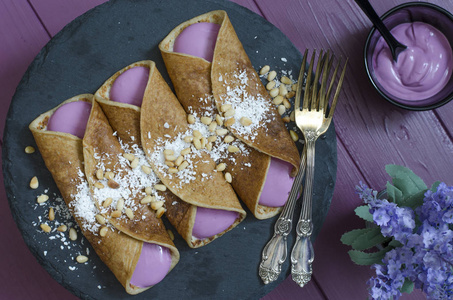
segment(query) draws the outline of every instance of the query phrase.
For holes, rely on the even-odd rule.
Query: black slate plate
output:
[[[280,74],[284,70],[292,70],[294,75],[298,74],[302,55],[279,30],[261,17],[245,8],[230,2],[218,0],[211,1],[205,0],[190,1],[182,0],[112,0],[93,9],[70,23],[47,44],[37,56],[20,82],[8,113],[4,135],[3,156],[3,168],[6,191],[14,218],[30,250],[51,276],[78,297],[88,299],[257,299],[268,293],[289,274],[289,261],[284,264],[282,273],[276,282],[264,286],[258,275],[258,267],[263,247],[272,235],[275,219],[260,221],[254,218],[249,211],[246,220],[223,237],[200,249],[190,249],[180,237],[176,236],[175,243],[181,254],[181,260],[174,270],[158,285],[138,296],[129,296],[113,275],[99,259],[83,237],[74,242],[56,233],[46,234],[40,230],[39,224],[47,219],[47,213],[50,206],[65,207],[57,200],[59,193],[38,152],[28,156],[23,149],[28,145],[36,146],[27,125],[40,114],[56,106],[64,100],[81,93],[94,93],[100,85],[116,71],[133,62],[145,59],[153,59],[165,79],[169,82],[157,45],[174,27],[190,18],[212,10],[222,9],[227,11],[234,27],[256,69],[268,64]],[[330,206],[336,175],[337,157],[334,125],[318,142],[317,148],[314,196],[314,238],[318,234]],[[74,222],[71,217],[64,217],[63,211],[57,211],[57,218],[51,225]],[[36,196],[45,192],[52,197],[45,205],[36,205]],[[81,265],[74,262],[74,256],[88,253],[90,259],[88,263]],[[29,189],[29,180],[36,175],[40,179],[40,187],[36,190]],[[291,246],[295,233],[294,228],[288,242]]]

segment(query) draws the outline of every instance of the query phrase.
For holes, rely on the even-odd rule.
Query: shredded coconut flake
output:
[[[77,186],[77,193],[71,196],[75,199],[71,204],[72,204],[75,216],[81,219],[83,229],[91,232],[97,234],[101,225],[97,223],[95,217],[99,212],[95,205],[91,196],[89,188],[88,183],[85,179],[83,172],[79,168],[78,173],[80,182]]]
[[[130,161],[122,155],[118,155],[119,166],[118,171],[114,175],[113,180],[120,185],[118,188],[108,188],[107,178],[99,181],[106,187],[101,189],[97,188],[93,188],[93,197],[97,200],[102,213],[107,213],[109,208],[101,205],[104,200],[108,198],[112,199],[110,206],[116,208],[119,199],[123,199],[125,208],[129,208],[133,211],[137,211],[139,203],[135,200],[140,199],[146,196],[145,188],[149,187],[153,190],[151,194],[158,200],[164,201],[163,196],[157,193],[157,191],[153,188],[155,184],[159,183],[160,181],[153,171],[148,175],[142,170],[142,166],[150,167],[146,159],[145,154],[141,148],[136,144],[130,146],[124,143],[119,139],[121,147],[126,153],[133,154],[139,161],[138,166],[134,168],[130,168]],[[109,160],[109,156],[105,154],[97,154],[98,160],[96,168],[108,171],[105,166],[107,161]],[[120,218],[127,218],[126,214],[122,214]]]
[[[150,158],[163,175],[175,181],[177,188],[181,188],[185,185],[197,179],[196,172],[197,168],[196,163],[209,163],[212,161],[206,160],[202,160],[203,155],[208,154],[215,164],[226,161],[233,162],[229,154],[228,149],[228,145],[235,145],[245,155],[249,154],[247,147],[240,140],[236,140],[230,143],[225,143],[222,137],[217,137],[217,139],[212,145],[211,152],[205,148],[198,149],[190,142],[185,142],[184,137],[189,136],[193,136],[194,131],[199,131],[203,137],[207,138],[215,133],[209,131],[209,126],[204,124],[200,120],[201,116],[199,116],[189,108],[189,112],[195,117],[195,124],[190,124],[187,131],[183,132],[172,138],[165,137],[157,139],[155,148],[149,153]],[[189,147],[192,151],[188,154],[184,155],[184,160],[188,162],[188,165],[185,169],[173,174],[168,173],[169,168],[165,163],[165,158],[163,151],[168,149],[173,150],[176,157],[180,156],[181,151]],[[202,116],[208,116],[213,117],[215,108],[213,107],[205,110]],[[199,179],[203,181],[208,180],[212,178],[212,174],[205,173],[200,175]],[[217,126],[216,130],[223,127]],[[212,102],[212,99],[208,99]]]
[[[234,117],[237,121],[230,127],[236,132],[245,138],[245,139],[253,141],[259,133],[255,130],[260,126],[265,126],[265,123],[273,122],[273,119],[269,117],[269,112],[271,105],[267,98],[260,94],[252,95],[246,90],[249,83],[249,79],[246,71],[245,70],[234,73],[231,77],[234,80],[229,84],[225,79],[224,83],[226,87],[226,93],[220,96],[224,104],[230,104],[235,111]],[[251,125],[247,126],[242,125],[240,121],[243,117],[247,118],[251,121]]]

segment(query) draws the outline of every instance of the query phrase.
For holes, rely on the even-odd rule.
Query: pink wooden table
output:
[[[259,14],[282,30],[301,52],[306,48],[331,48],[336,54],[349,57],[350,61],[344,85],[341,102],[337,109],[335,118],[338,146],[338,168],[336,185],[331,207],[324,225],[315,245],[316,259],[314,265],[314,277],[309,285],[301,290],[289,277],[264,299],[268,300],[285,299],[367,299],[366,282],[371,273],[369,268],[354,265],[347,256],[348,247],[341,245],[340,237],[344,232],[361,226],[361,222],[354,214],[353,210],[360,202],[354,192],[354,186],[361,180],[373,187],[383,187],[388,179],[383,168],[388,163],[405,165],[413,170],[429,184],[439,179],[453,185],[452,164],[453,160],[453,102],[433,111],[421,112],[410,112],[399,109],[385,102],[373,89],[367,79],[362,60],[362,48],[371,24],[352,0],[287,0],[283,1],[267,0],[234,0],[239,4]],[[43,46],[68,22],[106,0],[0,0],[0,136],[2,137],[8,107],[16,87],[30,62]],[[10,213],[0,172],[0,235],[2,239],[0,246],[0,299],[75,299],[73,295],[53,280],[37,262],[24,243]],[[373,5],[380,15],[403,0],[374,1]],[[453,12],[453,1],[431,1]],[[426,299],[420,292],[411,294],[410,299]]]

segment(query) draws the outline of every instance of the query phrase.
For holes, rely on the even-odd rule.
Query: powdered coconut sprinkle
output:
[[[249,79],[246,71],[244,70],[234,73],[231,77],[233,80],[229,84],[225,79],[224,83],[226,86],[226,94],[220,96],[223,103],[231,105],[235,112],[234,117],[237,121],[244,117],[249,119],[252,123],[248,126],[244,126],[240,122],[236,122],[230,127],[245,139],[253,141],[259,133],[255,130],[266,123],[269,123],[273,121],[269,116],[269,112],[271,107],[269,100],[260,94],[252,95],[248,93],[247,88]]]
[[[167,177],[171,179],[178,178],[180,181],[179,187],[192,181],[196,180],[196,173],[194,170],[194,162],[196,157],[201,157],[201,153],[190,143],[185,142],[184,139],[185,136],[193,134],[193,130],[192,132],[187,131],[186,133],[179,133],[175,138],[171,139],[165,139],[159,138],[156,142],[157,144],[154,149],[150,154],[150,158],[154,163],[159,170]],[[182,149],[190,148],[192,152],[184,156],[184,158],[189,164],[185,169],[175,174],[168,173],[169,166],[165,165],[165,157],[163,151],[167,149],[174,151],[176,157],[180,156]]]
[[[81,219],[81,225],[83,229],[91,232],[97,234],[100,228],[100,224],[96,222],[95,216],[100,212],[95,205],[93,200],[91,197],[90,190],[88,184],[82,171],[79,168],[78,173],[80,183],[77,186],[77,193],[70,196],[75,200],[69,204],[72,205],[75,216]]]
[[[178,179],[177,187],[181,188],[185,185],[197,179],[197,169],[196,163],[204,163],[208,164],[212,161],[201,160],[204,154],[208,154],[213,161],[217,164],[225,161],[233,163],[234,158],[232,158],[228,150],[231,145],[236,146],[243,155],[248,155],[249,151],[245,144],[237,139],[229,143],[225,143],[222,136],[217,136],[215,142],[212,143],[212,148],[209,150],[205,148],[197,149],[192,142],[186,142],[184,137],[193,136],[196,131],[203,137],[207,138],[212,136],[216,136],[215,130],[220,129],[225,129],[225,127],[217,125],[213,132],[209,130],[209,126],[201,122],[200,117],[196,113],[192,112],[195,120],[194,124],[189,124],[187,132],[179,133],[175,138],[160,138],[156,141],[156,145],[150,153],[150,158],[163,175],[170,179]],[[175,173],[168,173],[169,167],[166,163],[164,150],[172,150],[175,157],[179,157],[182,151],[190,147],[190,153],[183,155],[184,159],[189,164],[186,168]],[[211,174],[203,173],[198,178],[203,181],[211,179]],[[208,109],[202,116],[211,116]]]
[[[144,152],[139,146],[135,144],[131,146],[125,144],[119,139],[121,146],[125,153],[132,154],[138,159],[138,164],[135,168],[131,168],[131,162],[122,155],[118,155],[117,159],[119,166],[115,172],[113,180],[120,186],[117,188],[109,188],[107,178],[105,178],[98,181],[104,185],[104,188],[93,188],[93,197],[97,200],[102,213],[107,213],[110,208],[116,208],[119,200],[124,199],[124,208],[129,208],[133,211],[137,211],[138,205],[142,205],[136,200],[144,198],[147,194],[145,191],[146,188],[151,188],[151,194],[155,197],[157,201],[161,200],[164,201],[164,198],[153,188],[155,184],[159,183],[160,181],[153,171],[147,174],[142,170],[142,166],[150,167],[147,162]],[[101,169],[107,172],[113,172],[113,170],[106,168],[106,163],[110,161],[109,154],[94,154],[98,161],[95,169]],[[103,208],[102,203],[106,198],[111,198],[113,202],[108,206]],[[121,217],[127,220],[127,216],[122,213]]]

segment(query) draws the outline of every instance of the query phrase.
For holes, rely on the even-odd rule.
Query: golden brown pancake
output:
[[[34,137],[46,165],[53,177],[71,213],[77,222],[83,234],[90,243],[99,257],[107,266],[124,287],[128,294],[138,294],[150,288],[141,288],[130,284],[130,280],[135,269],[142,250],[143,242],[124,233],[110,223],[103,225],[96,221],[96,215],[100,213],[91,195],[84,169],[83,140],[75,136],[67,133],[46,130],[50,118],[57,108],[69,102],[80,101],[92,102],[93,95],[87,94],[82,94],[69,99],[53,109],[42,114],[31,123],[29,127]],[[148,228],[152,233],[147,233],[148,241],[170,249],[172,257],[171,271],[179,260],[179,253],[167,233],[160,220],[156,220],[153,224],[158,226]],[[101,237],[99,231],[103,226],[107,226],[106,236]]]
[[[213,117],[217,114],[222,115],[224,124],[229,119],[222,110],[223,105],[228,104],[236,108],[235,124],[227,126],[233,135],[241,140],[247,146],[246,150],[232,154],[227,161],[227,171],[231,173],[233,178],[232,185],[240,198],[258,219],[263,219],[271,217],[281,212],[281,208],[264,206],[258,203],[266,179],[271,157],[280,159],[294,165],[292,175],[296,175],[300,160],[298,151],[276,109],[267,91],[261,82],[235,32],[226,12],[220,10],[210,12],[191,19],[179,25],[168,34],[159,45],[160,50],[177,96],[187,113],[194,113],[200,116],[209,115]],[[173,48],[176,38],[185,28],[198,22],[209,22],[219,24],[220,28],[217,39],[212,63],[202,58],[186,54],[174,52]],[[240,111],[254,112],[249,119],[255,123],[246,127],[240,124]]]
[[[162,155],[156,151],[164,142],[168,142],[188,129],[185,113],[180,104],[160,74],[152,61],[141,61],[132,64],[117,72],[105,82],[95,94],[96,99],[104,111],[110,123],[120,139],[130,145],[137,145],[143,149],[154,172],[168,189],[164,192],[166,215],[171,223],[186,241],[190,247],[196,248],[207,244],[233,228],[245,218],[245,212],[240,205],[236,195],[230,185],[226,183],[221,173],[214,172],[214,164],[207,154],[203,154],[203,158],[197,158],[197,163],[192,165],[187,168],[193,170],[193,166],[197,165],[198,178],[188,183],[170,177],[167,171],[168,167],[163,165],[152,157]],[[150,70],[148,83],[145,92],[143,102],[141,107],[129,104],[112,101],[110,95],[110,90],[116,78],[129,69],[138,66],[146,66]],[[224,231],[210,238],[200,239],[193,237],[192,232],[198,206],[214,209],[220,209],[238,212],[238,217],[234,223]],[[225,197],[214,201],[211,197],[217,188],[224,192]],[[211,174],[214,181],[209,183],[203,179],[201,174]]]

